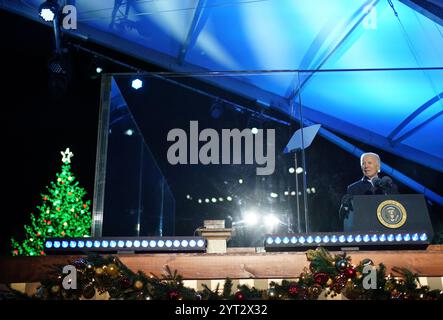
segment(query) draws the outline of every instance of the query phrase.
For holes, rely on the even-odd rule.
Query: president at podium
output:
[[[339,213],[341,220],[346,219],[344,222],[349,224],[353,223],[352,200],[353,196],[362,195],[381,195],[398,194],[398,188],[391,178],[387,176],[380,178],[378,174],[380,173],[381,163],[380,157],[375,153],[370,152],[366,153],[363,153],[360,158],[360,164],[363,175],[361,179],[353,183],[347,187],[347,193],[343,196]]]

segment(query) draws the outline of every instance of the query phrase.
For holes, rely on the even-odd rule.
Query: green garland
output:
[[[301,273],[297,281],[291,281],[283,280],[281,284],[271,282],[268,290],[260,290],[243,285],[237,286],[237,291],[233,293],[232,288],[233,284],[231,279],[226,279],[222,291],[218,286],[214,291],[203,284],[203,290],[198,291],[184,286],[183,279],[177,272],[172,272],[167,266],[167,274],[159,277],[152,274],[148,276],[140,271],[134,273],[123,264],[116,256],[90,256],[86,258],[81,258],[72,262],[77,270],[77,289],[64,289],[62,283],[64,275],[62,271],[63,266],[54,266],[54,272],[48,280],[44,281],[33,298],[38,299],[92,299],[96,293],[103,294],[107,291],[111,299],[134,300],[217,300],[221,299],[232,300],[269,299],[279,300],[284,299],[295,299],[299,300],[318,299],[320,294],[333,297],[340,293],[349,299],[408,299],[443,300],[443,293],[438,290],[431,290],[426,286],[421,286],[418,280],[418,276],[405,269],[397,268],[392,269],[398,276],[387,275],[385,266],[381,264],[376,268],[370,259],[365,259],[356,265],[352,265],[350,257],[343,255],[337,255],[333,256],[326,250],[320,247],[315,250],[310,250],[306,253],[310,266]],[[361,274],[365,265],[375,269],[377,276],[376,289],[364,289],[363,283],[365,277]]]

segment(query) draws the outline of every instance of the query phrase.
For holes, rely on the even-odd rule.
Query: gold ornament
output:
[[[99,267],[95,269],[95,271],[96,275],[100,276],[104,273],[104,269]]]
[[[60,287],[59,285],[55,285],[51,287],[51,292],[55,294],[59,292],[60,291]]]
[[[333,280],[330,278],[329,278],[326,283],[327,286],[331,286],[333,284]]]
[[[106,273],[110,276],[112,277],[116,277],[119,273],[119,269],[118,269],[117,265],[116,265],[112,263],[110,264],[108,264],[106,269]]]
[[[144,284],[143,283],[142,281],[138,280],[136,281],[135,281],[134,285],[135,289],[140,290],[142,289]]]

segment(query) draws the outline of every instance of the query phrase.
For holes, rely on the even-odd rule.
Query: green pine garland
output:
[[[269,290],[260,290],[243,285],[238,285],[236,293],[232,292],[232,279],[226,278],[223,289],[218,287],[213,291],[204,284],[202,290],[198,291],[185,287],[181,276],[167,268],[167,274],[159,277],[152,274],[148,276],[141,271],[134,273],[123,264],[116,256],[91,256],[79,259],[71,263],[77,268],[77,289],[64,289],[62,283],[64,276],[61,271],[63,266],[54,266],[54,272],[48,280],[44,281],[33,299],[91,299],[96,293],[101,294],[108,292],[110,299],[137,300],[233,300],[292,299],[301,300],[318,299],[321,294],[333,296],[342,293],[347,299],[374,299],[378,300],[401,299],[443,300],[443,293],[438,290],[431,290],[426,286],[420,286],[417,275],[403,268],[396,268],[392,269],[398,276],[387,275],[385,266],[381,264],[376,268],[377,276],[377,284],[375,289],[364,289],[362,272],[365,265],[373,266],[372,260],[366,259],[357,265],[353,265],[350,258],[343,255],[333,256],[322,247],[307,252],[307,257],[310,262],[310,268],[303,271],[296,281],[283,280],[281,284],[271,282]]]
[[[25,233],[25,238],[21,243],[11,238],[12,252],[14,256],[21,255],[34,256],[45,255],[44,247],[44,243],[47,238],[58,237],[79,237],[90,236],[90,231],[92,222],[90,210],[90,201],[84,199],[86,195],[85,189],[80,187],[71,171],[70,158],[73,154],[67,149],[63,156],[61,172],[57,173],[57,180],[50,183],[50,187],[46,187],[46,192],[41,194],[42,204],[37,206],[38,214],[31,213],[31,225],[24,225]],[[69,152],[70,156],[66,158]]]

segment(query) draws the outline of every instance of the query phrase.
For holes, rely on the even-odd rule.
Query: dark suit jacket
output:
[[[355,182],[347,187],[347,193],[351,195],[362,195],[385,194],[398,194],[398,189],[395,183],[392,183],[392,185],[384,189],[376,188],[374,188],[368,178],[366,176],[361,179]]]

